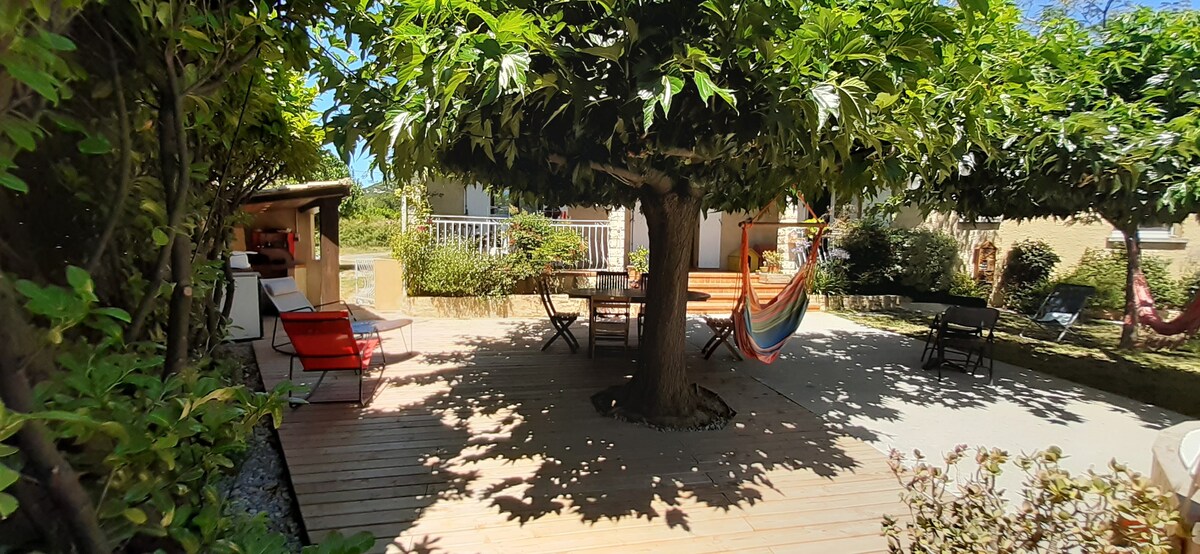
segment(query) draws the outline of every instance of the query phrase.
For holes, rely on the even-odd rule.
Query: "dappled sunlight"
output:
[[[285,424],[285,435],[346,444],[344,450],[311,452],[305,456],[317,459],[300,479],[313,482],[298,494],[307,527],[319,535],[324,529],[369,530],[397,552],[457,552],[490,542],[504,542],[506,551],[539,551],[553,537],[610,530],[615,540],[670,540],[754,532],[753,519],[768,513],[806,512],[787,525],[803,526],[824,495],[864,495],[876,511],[855,514],[853,536],[878,535],[877,517],[896,501],[896,487],[880,453],[821,421],[795,403],[742,372],[742,366],[719,358],[704,362],[698,350],[708,329],[689,324],[691,378],[720,393],[740,414],[722,431],[664,432],[599,416],[588,400],[592,393],[627,379],[636,365],[636,350],[609,349],[592,360],[558,345],[545,352],[538,350],[550,326],[538,321],[417,322],[419,356],[388,366],[368,407],[306,406]],[[356,429],[341,439],[298,429],[332,417]],[[339,469],[318,459],[326,455],[342,456]],[[357,495],[378,498],[351,502]]]

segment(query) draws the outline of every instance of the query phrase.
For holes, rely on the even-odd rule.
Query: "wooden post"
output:
[[[336,302],[341,300],[340,293],[340,262],[339,215],[338,208],[341,198],[327,198],[321,200],[319,204],[320,237],[321,243],[320,257],[321,285],[321,296],[320,303]]]

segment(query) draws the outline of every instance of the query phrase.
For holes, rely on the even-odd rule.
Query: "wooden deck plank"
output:
[[[557,347],[541,353],[538,348],[548,326],[539,321],[508,320],[418,321],[420,352],[401,358],[402,342],[384,334],[391,365],[368,376],[369,405],[309,404],[287,413],[278,433],[306,528],[314,540],[335,529],[347,534],[365,530],[376,537],[376,552],[502,552],[509,553],[597,551],[670,552],[874,552],[887,548],[879,532],[882,513],[901,513],[897,486],[880,451],[828,428],[810,413],[759,382],[739,374],[727,361],[703,361],[693,351],[688,363],[696,381],[718,392],[741,413],[724,431],[665,433],[596,416],[587,398],[595,391],[625,379],[635,366],[636,351],[610,351],[593,360]],[[287,376],[287,359],[260,340],[254,347],[268,389]],[[317,393],[330,397],[358,391],[350,375],[339,375],[329,388],[323,383]],[[708,337],[696,328],[688,343],[700,344]],[[299,381],[312,383],[316,375],[304,374]]]

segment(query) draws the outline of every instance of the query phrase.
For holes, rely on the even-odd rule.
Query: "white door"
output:
[[[721,236],[723,211],[706,212],[700,222],[699,240],[698,268],[705,269],[719,269],[721,265]]]
[[[491,215],[491,201],[489,193],[479,184],[467,186],[465,192],[465,215],[470,216],[487,216]]]

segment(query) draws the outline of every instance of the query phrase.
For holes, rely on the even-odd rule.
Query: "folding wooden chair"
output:
[[[320,385],[329,371],[355,371],[358,376],[358,396],[356,401],[363,405],[363,375],[370,367],[374,353],[380,349],[381,344],[378,338],[355,338],[348,312],[344,311],[324,312],[287,312],[280,315],[283,327],[295,350],[289,363],[289,381],[298,361],[305,372],[316,371],[322,372],[317,382],[303,400],[307,401]],[[326,402],[352,402],[356,400],[338,400]]]
[[[550,286],[547,278],[543,276],[538,278],[536,286],[540,299],[555,332],[543,345],[540,350],[544,351],[561,336],[573,353],[577,352],[580,344],[572,333],[570,327],[578,318],[580,314],[573,312],[560,312],[555,309],[550,292]]]
[[[630,309],[630,298],[615,296],[602,296],[598,295],[591,298],[589,324],[589,357],[593,357],[597,341],[606,341],[621,342],[627,350],[629,343]]]
[[[712,355],[723,344],[738,361],[742,361],[744,358],[734,345],[729,341],[734,332],[734,323],[732,317],[722,318],[704,316],[705,323],[713,333],[712,337],[708,340],[702,348],[704,355],[704,359],[709,359]]]
[[[611,271],[596,271],[596,288],[604,290],[623,290],[629,288],[629,281],[627,272]]]

